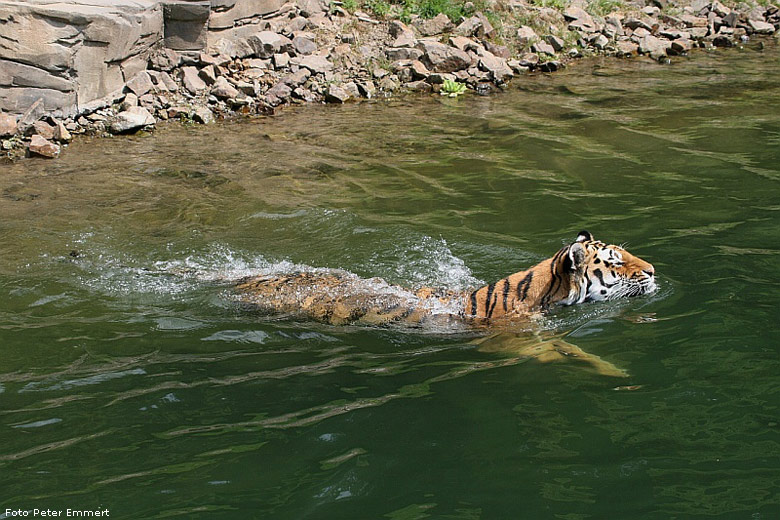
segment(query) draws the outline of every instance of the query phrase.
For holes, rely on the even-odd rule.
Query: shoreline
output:
[[[694,0],[683,6],[667,4],[664,0],[640,0],[642,6],[627,3],[603,16],[593,12],[600,4],[544,2],[558,7],[542,7],[517,0],[509,4],[493,3],[491,10],[479,11],[469,2],[460,6],[471,16],[461,16],[456,24],[444,12],[429,18],[406,14],[409,24],[397,19],[380,20],[376,14],[354,9],[355,3],[301,0],[296,4],[286,4],[282,14],[240,27],[248,37],[220,38],[203,51],[176,51],[156,43],[138,72],[118,90],[69,116],[46,109],[43,98],[33,102],[22,114],[0,113],[0,159],[11,161],[27,156],[55,158],[79,135],[98,137],[148,130],[165,121],[207,124],[219,119],[272,114],[285,106],[318,103],[343,103],[363,99],[389,97],[408,92],[447,93],[456,97],[463,89],[485,95],[506,88],[513,78],[527,74],[553,73],[572,62],[590,57],[635,58],[666,62],[705,49],[746,45],[764,46],[763,38],[780,39],[780,6],[741,4],[733,9],[717,1]]]

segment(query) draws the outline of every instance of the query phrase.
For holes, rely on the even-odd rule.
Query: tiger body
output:
[[[363,279],[346,272],[297,273],[289,275],[249,277],[236,285],[238,300],[275,314],[303,315],[316,320],[334,324],[358,323],[376,325],[399,323],[414,325],[433,322],[440,325],[463,323],[484,325],[526,317],[555,305],[568,305],[650,293],[656,289],[653,266],[622,248],[595,240],[589,232],[583,230],[572,244],[563,247],[553,256],[526,270],[512,274],[498,281],[472,291],[458,292],[425,287],[414,292],[377,278]]]

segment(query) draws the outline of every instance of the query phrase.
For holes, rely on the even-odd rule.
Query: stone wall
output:
[[[151,53],[162,46],[180,51],[200,51],[217,38],[230,38],[234,30],[261,17],[272,14],[282,8],[283,0],[59,0],[0,0],[0,111],[21,114],[39,99],[43,100],[45,112],[62,116],[69,116],[90,110],[96,105],[104,104],[119,96],[125,84],[146,67]]]

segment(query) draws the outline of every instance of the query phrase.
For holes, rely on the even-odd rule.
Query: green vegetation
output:
[[[588,11],[592,14],[600,16],[605,16],[625,6],[624,2],[621,0],[590,0],[588,3]]]
[[[569,2],[568,0],[532,0],[531,3],[536,6],[541,7],[545,7],[554,8],[559,10],[563,10],[568,6]]]
[[[469,0],[342,0],[342,6],[348,11],[353,12],[361,7],[381,18],[397,18],[407,23],[414,15],[426,19],[433,18],[440,14],[444,14],[449,17],[452,22],[458,23],[464,18],[472,15],[477,11],[482,11],[491,22],[499,17],[490,18],[494,15],[489,7],[488,0],[478,0],[470,2],[474,7],[466,6]]]
[[[441,95],[446,95],[450,97],[456,97],[466,92],[467,88],[465,84],[455,81],[447,79],[443,83],[441,91]]]

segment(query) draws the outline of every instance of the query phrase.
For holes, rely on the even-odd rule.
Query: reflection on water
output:
[[[4,166],[0,181],[0,483],[6,508],[110,508],[113,517],[404,518],[539,518],[770,518],[780,505],[777,391],[778,225],[780,115],[774,97],[780,83],[775,48],[714,53],[665,67],[643,62],[600,62],[578,65],[560,74],[519,79],[508,92],[491,97],[450,100],[416,98],[350,106],[291,109],[277,117],[199,127],[163,127],[155,135],[75,142],[58,161],[31,160]],[[336,327],[259,315],[237,306],[225,281],[255,274],[338,268],[408,287],[439,286],[459,290],[503,277],[550,255],[582,229],[627,247],[656,266],[660,290],[648,297],[559,309],[511,338],[481,339],[465,332]],[[558,363],[528,363],[527,348],[555,357]]]

